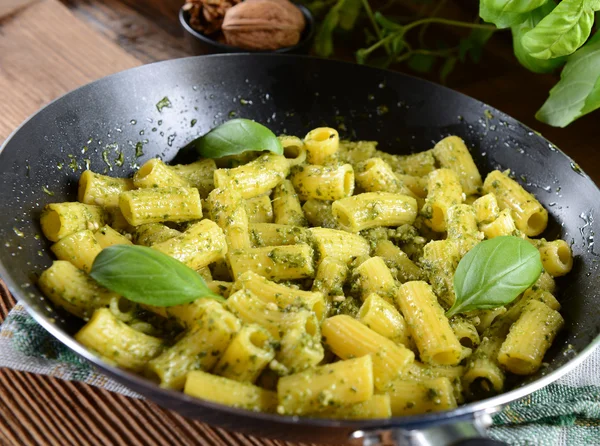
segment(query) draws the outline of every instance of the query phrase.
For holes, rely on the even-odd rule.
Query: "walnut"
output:
[[[190,25],[196,30],[206,35],[209,35],[220,31],[226,11],[234,5],[242,0],[187,0],[184,9],[189,12],[190,20]]]
[[[245,49],[254,50],[273,50],[298,44],[302,32],[305,26],[305,20],[303,14],[297,7],[287,0],[247,0],[227,10],[222,26],[222,30],[228,44]]]

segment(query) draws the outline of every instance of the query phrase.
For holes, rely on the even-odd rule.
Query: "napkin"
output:
[[[585,361],[569,374],[540,390],[507,406],[493,417],[493,425],[488,431],[489,436],[512,445],[534,445],[547,446],[551,445],[580,446],[600,445],[600,349],[596,349]],[[22,306],[17,305],[0,326],[0,366],[27,372],[50,375],[63,379],[81,381],[132,397],[141,398],[141,396],[99,373],[89,364],[55,339],[33,320]]]

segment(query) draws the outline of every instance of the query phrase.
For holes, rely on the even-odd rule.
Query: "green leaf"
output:
[[[491,7],[491,0],[481,0],[480,5],[479,14],[482,20],[489,23],[493,23],[497,27],[501,29],[513,26],[523,22],[526,18],[526,14],[503,11],[497,10]]]
[[[530,55],[528,51],[522,45],[522,40],[523,35],[533,28],[546,16],[554,9],[555,5],[553,0],[536,9],[528,13],[528,18],[522,23],[511,28],[513,39],[513,48],[515,56],[524,67],[533,72],[538,73],[546,73],[554,71],[556,68],[565,63],[566,57],[550,59],[539,59]]]
[[[454,57],[450,57],[445,60],[445,61],[441,69],[440,70],[440,79],[443,84],[445,84],[448,77],[454,69],[458,60],[458,58]]]
[[[273,132],[263,125],[247,119],[234,119],[214,128],[204,135],[194,140],[185,147],[193,146],[200,156],[207,158],[220,158],[226,156],[239,154],[248,151],[269,151],[278,154],[283,154],[283,149],[280,142]]]
[[[352,29],[354,26],[362,5],[361,0],[339,0],[329,11],[323,20],[315,38],[315,50],[316,54],[322,57],[330,57],[333,53],[333,33],[338,26],[343,29],[348,30]]]
[[[463,63],[466,59],[466,56],[469,55],[472,61],[477,63],[480,60],[483,48],[494,32],[493,30],[479,29],[473,29],[467,38],[463,38],[459,43],[459,58]]]
[[[425,73],[430,72],[435,62],[435,57],[430,55],[420,54],[413,54],[408,60],[407,65],[412,69],[420,73]]]
[[[357,19],[362,8],[362,0],[345,0],[342,7],[340,7],[339,12],[339,17],[338,26],[342,29],[348,31],[352,30],[354,27]]]
[[[96,258],[93,264],[90,276],[103,286],[117,293],[134,302],[150,305],[164,307],[189,303],[199,298],[210,298],[223,301],[222,297],[214,293],[208,288],[200,275],[179,261],[152,248],[132,245],[113,245],[102,250]]]
[[[456,300],[454,304],[446,314],[449,317],[458,313],[480,309],[491,309],[506,305],[511,302],[521,293],[531,286],[538,278],[542,271],[542,264],[539,251],[527,241],[515,236],[500,236],[480,243],[468,252],[459,263],[454,278],[454,285]]]
[[[403,26],[391,20],[386,18],[381,12],[378,11],[374,14],[376,22],[380,25],[382,29],[386,31],[393,32],[401,31],[403,28]]]
[[[571,54],[584,44],[590,34],[594,19],[594,12],[590,5],[589,0],[562,0],[554,10],[545,17],[532,29],[522,36],[521,41],[523,47],[531,56],[541,59],[549,59]]]
[[[489,7],[494,10],[504,12],[521,13],[528,12],[537,8],[538,8],[547,2],[547,0],[488,0]]]
[[[567,58],[567,63],[561,73],[561,79],[551,90],[548,98],[541,108],[536,114],[536,118],[542,122],[557,127],[564,127],[585,114],[599,108],[600,104],[598,96],[600,73],[600,39],[595,39]]]

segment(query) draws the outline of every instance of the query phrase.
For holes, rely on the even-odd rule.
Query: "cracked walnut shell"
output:
[[[272,50],[295,45],[299,42],[301,34],[305,26],[305,20],[301,10],[287,0],[247,0],[231,8],[226,12],[222,27],[227,43],[240,48],[252,50]]]

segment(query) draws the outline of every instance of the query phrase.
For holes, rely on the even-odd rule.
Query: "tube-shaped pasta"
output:
[[[154,244],[161,243],[172,238],[179,236],[183,233],[160,223],[148,223],[136,227],[133,233],[133,240],[135,244],[146,246],[151,246]]]
[[[347,405],[332,409],[314,415],[325,418],[342,419],[383,419],[392,417],[391,411],[390,396],[386,394],[383,395],[375,394],[369,400],[359,403]]]
[[[160,387],[180,390],[184,387],[186,376],[191,370],[202,370],[207,371],[212,368],[229,345],[235,335],[242,327],[239,319],[219,305],[211,307],[209,311],[204,311],[187,332],[177,342],[147,364],[148,372],[160,378]]]
[[[302,164],[306,161],[307,155],[307,151],[302,140],[295,136],[285,135],[281,135],[277,137],[283,148],[283,154],[289,163],[290,167],[296,165]]]
[[[109,226],[105,225],[93,234],[102,249],[114,245],[121,244],[125,244],[129,245],[132,244],[131,240],[113,229]]]
[[[340,358],[345,359],[367,355],[371,355],[373,362],[373,370],[374,384],[377,389],[384,389],[389,382],[401,374],[414,360],[414,353],[402,345],[397,344],[364,325],[357,320],[347,315],[338,315],[326,319],[321,326],[322,334],[328,347]]]
[[[473,239],[478,241],[482,239],[483,235],[479,232],[476,217],[476,211],[472,206],[464,204],[460,204],[449,207],[447,215],[447,238],[456,240],[467,239]]]
[[[355,180],[357,186],[366,192],[382,192],[399,193],[405,195],[414,196],[413,192],[401,182],[394,172],[391,166],[380,158],[370,158],[370,159],[360,162],[355,169]]]
[[[480,342],[480,338],[477,330],[474,324],[468,319],[464,317],[460,316],[456,316],[450,319],[450,325],[454,333],[461,344],[465,347],[473,349],[478,346]]]
[[[128,223],[135,226],[147,223],[157,223],[165,221],[180,222],[202,218],[202,208],[198,190],[194,188],[178,187],[168,187],[166,188],[147,188],[122,192],[119,197],[119,207]]]
[[[153,158],[144,163],[134,174],[133,179],[133,183],[136,188],[154,188],[177,187],[190,187],[190,183],[184,178],[176,173],[174,169],[170,168],[161,160],[157,158]]]
[[[371,357],[367,355],[362,357],[341,361],[331,364],[320,366],[291,375],[282,377],[277,384],[277,391],[279,404],[277,413],[291,415],[300,415],[320,412],[333,409],[338,407],[368,401],[373,395],[373,365]]]
[[[459,178],[453,170],[442,168],[434,171],[429,174],[428,181],[428,194],[423,208],[421,212],[425,219],[425,223],[432,229],[438,232],[442,232],[446,231],[448,209],[454,205],[461,204],[463,199],[463,193]]]
[[[420,280],[423,278],[423,272],[408,256],[405,252],[388,240],[382,240],[377,243],[373,254],[382,258],[390,270],[395,279],[402,283],[409,281]]]
[[[233,339],[213,369],[212,373],[237,381],[243,381],[254,383],[262,371],[275,356],[275,351],[272,345],[272,338],[269,332],[260,326],[254,324],[250,324],[242,327]]]
[[[250,247],[250,238],[248,217],[240,194],[234,190],[225,190],[217,188],[212,190],[209,194],[207,200],[207,205],[210,217],[223,231],[227,244],[228,250],[242,249]]]
[[[439,365],[457,365],[462,358],[462,346],[451,328],[442,308],[437,302],[437,298],[429,284],[421,281],[412,281],[400,286],[396,295],[396,302],[405,318],[413,338],[418,348],[422,362]]]
[[[102,248],[94,236],[93,232],[89,230],[83,230],[72,234],[61,239],[51,246],[51,250],[59,260],[66,260],[70,262],[78,268],[88,273],[90,272],[95,258],[100,252]]]
[[[498,203],[500,209],[509,209],[512,211],[516,227],[527,236],[535,236],[541,234],[546,228],[548,220],[548,213],[534,196],[525,190],[522,186],[502,172],[495,170],[488,174],[484,182],[483,189],[485,193],[492,193],[496,196]]]
[[[214,172],[217,168],[214,159],[203,159],[190,164],[169,166],[167,167],[173,171],[188,182],[190,186],[198,189],[199,193],[202,198],[206,198],[208,194],[214,187]]]
[[[302,208],[305,215],[309,223],[314,227],[320,227],[334,229],[337,227],[337,223],[332,213],[331,202],[313,199],[309,199],[304,204]]]
[[[317,227],[318,228],[309,228],[316,249],[318,253],[318,260],[320,261],[327,257],[331,257],[347,264],[358,257],[369,255],[370,249],[369,243],[361,236],[344,231]]]
[[[226,308],[246,323],[253,323],[259,325],[268,330],[275,339],[280,340],[283,334],[289,330],[296,327],[303,327],[307,333],[317,333],[319,323],[314,313],[303,309],[295,311],[282,311],[278,309],[276,304],[272,302],[264,302],[248,290],[242,289],[242,290],[232,293],[226,302]]]
[[[421,259],[421,266],[439,299],[441,304],[446,308],[450,308],[455,301],[454,284],[453,286],[454,275],[460,259],[457,246],[454,240],[445,240],[430,241],[423,249],[423,255]]]
[[[435,169],[435,159],[432,150],[429,150],[408,155],[393,155],[378,151],[376,155],[383,159],[391,165],[393,169],[399,173],[420,177],[427,175]]]
[[[163,242],[152,245],[152,248],[170,256],[175,258],[194,270],[198,270],[222,258],[227,252],[227,246],[225,236],[222,230],[212,221],[206,219],[192,225],[183,233],[179,236],[171,238]]]
[[[108,361],[124,368],[137,372],[141,372],[148,361],[160,354],[163,348],[163,342],[159,339],[135,330],[116,318],[109,309],[103,308],[95,311],[88,323],[76,333],[75,339],[84,346],[98,353]]]
[[[275,392],[269,391],[245,382],[241,382],[197,370],[189,372],[185,382],[184,393],[194,397],[218,403],[229,406],[240,408],[252,411],[271,412],[275,412],[277,405],[277,396]]]
[[[281,339],[280,348],[276,356],[277,361],[285,368],[286,374],[291,374],[300,372],[309,368],[317,366],[324,359],[324,350],[321,341],[320,331],[317,326],[310,325],[304,326],[295,326],[285,332]],[[307,329],[311,330],[309,333]]]
[[[400,184],[408,188],[416,197],[421,198],[426,198],[427,194],[427,177],[421,177],[396,173],[396,176]]]
[[[310,199],[325,200],[337,200],[342,198],[351,196],[354,190],[354,172],[351,164],[343,164],[345,165],[333,166],[303,165],[295,166],[292,170],[290,178],[300,200],[305,201]]]
[[[43,210],[40,220],[42,231],[48,240],[55,242],[75,232],[86,230],[96,231],[105,224],[105,216],[101,206],[90,205],[74,202],[67,202],[63,203],[54,203],[46,205]]]
[[[469,398],[474,399],[489,397],[503,391],[505,379],[505,375],[497,359],[499,351],[507,335],[513,319],[504,315],[495,320],[489,328],[484,331],[481,337],[481,343],[474,351],[467,361],[465,372],[462,379],[465,392]]]
[[[313,280],[312,290],[321,293],[326,296],[342,296],[344,293],[343,286],[348,276],[349,270],[347,264],[344,262],[332,257],[326,257],[319,263],[314,282]]]
[[[354,167],[360,162],[373,157],[376,156],[376,147],[378,143],[374,141],[352,141],[342,140],[339,145],[338,156],[341,162],[352,164]]]
[[[475,210],[477,222],[480,224],[485,224],[490,223],[498,217],[500,211],[495,195],[491,193],[489,193],[476,199],[472,204],[472,205]]]
[[[573,264],[573,257],[571,249],[567,242],[559,239],[552,241],[543,241],[538,248],[539,250],[544,270],[552,276],[557,277],[565,275],[571,271]]]
[[[483,224],[480,227],[484,234],[487,239],[491,239],[495,237],[502,236],[506,236],[513,235],[517,229],[510,209],[503,209],[493,221],[489,223]]]
[[[230,189],[237,190],[241,195],[245,199],[256,197],[265,193],[279,184],[286,178],[289,173],[289,162],[284,156],[268,153],[244,165],[230,169],[217,169],[214,173],[214,177],[215,187],[223,189]]]
[[[213,309],[218,312],[223,307],[220,303],[211,299],[200,298],[190,303],[166,307],[162,307],[147,305],[142,305],[143,308],[168,319],[173,319],[183,327],[189,330],[204,313]]]
[[[410,345],[410,335],[408,327],[403,317],[392,304],[373,292],[365,299],[363,304],[360,308],[358,316],[359,321],[377,333],[397,343],[402,344],[408,348]]]
[[[514,305],[514,307],[518,305],[524,307],[531,300],[535,300],[539,301],[543,303],[553,310],[558,311],[561,309],[561,305],[559,301],[549,292],[542,289],[533,290],[529,289],[524,292],[522,296]]]
[[[354,279],[354,286],[360,290],[361,294],[361,299],[364,300],[370,295],[374,293],[389,302],[393,304],[396,287],[392,274],[381,257],[370,257],[354,269],[353,275]]]
[[[56,305],[63,308],[72,314],[86,320],[91,316],[95,309],[109,306],[111,301],[120,299],[117,294],[101,286],[90,277],[68,261],[57,260],[39,276],[38,285],[46,297]]]
[[[285,180],[273,189],[273,198],[272,202],[274,217],[274,223],[283,225],[302,226],[307,226],[307,221],[302,208],[300,201],[292,183],[290,180]]]
[[[314,312],[318,319],[321,320],[326,316],[326,306],[323,293],[316,291],[306,291],[270,281],[264,277],[254,272],[249,270],[240,275],[232,286],[231,293],[234,293],[242,289],[248,290],[265,303],[274,302],[280,310],[288,310],[292,307],[300,308],[304,308]]]
[[[322,165],[329,164],[336,161],[336,157],[339,147],[339,137],[338,133],[335,129],[327,127],[321,127],[312,130],[304,137],[304,146],[307,152],[307,163],[311,164]]]
[[[254,247],[273,246],[289,245],[307,242],[309,234],[306,228],[272,223],[251,223],[249,226],[251,240]]]
[[[131,179],[125,178],[115,178],[95,173],[87,169],[80,177],[78,188],[78,201],[90,205],[97,205],[106,208],[114,208],[118,207],[119,193],[133,189],[133,183]]]
[[[541,366],[543,357],[553,341],[556,335],[564,325],[564,320],[559,313],[538,300],[532,299],[525,306],[518,320],[511,326],[509,334],[499,350],[498,362],[511,372],[520,375],[527,375],[535,373]]]
[[[273,223],[274,217],[272,204],[268,194],[260,195],[256,197],[245,199],[243,203],[248,217],[249,223]]]
[[[313,251],[309,244],[301,243],[303,244],[269,247],[252,248],[241,250],[234,250],[228,254],[229,261],[234,278],[238,277],[244,272],[250,270],[270,279],[283,280],[290,280],[314,277]]]
[[[482,183],[481,176],[466,145],[462,139],[456,136],[450,136],[443,139],[436,144],[433,149],[433,154],[443,168],[447,168],[452,170],[457,174],[464,193],[468,195],[479,193],[481,189]]]
[[[493,309],[487,310],[477,310],[469,313],[469,316],[476,327],[477,331],[480,335],[485,332],[486,329],[491,326],[494,321],[499,317],[503,315],[507,311],[505,307],[498,307]]]
[[[411,380],[399,379],[392,382],[386,392],[390,397],[390,401],[392,416],[405,416],[452,409],[457,407],[457,403],[454,395],[454,390],[451,381],[445,377],[432,378],[434,379],[413,381]]]
[[[332,203],[332,212],[338,223],[341,228],[351,232],[358,232],[365,229],[380,226],[399,226],[405,224],[413,224],[417,215],[417,203],[414,198],[406,195],[383,192],[367,192],[335,201]]]

